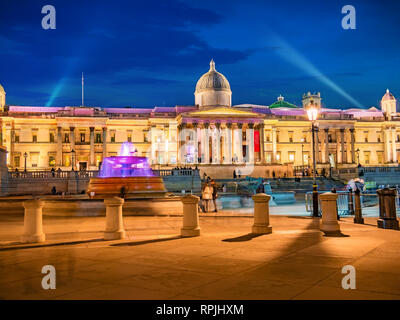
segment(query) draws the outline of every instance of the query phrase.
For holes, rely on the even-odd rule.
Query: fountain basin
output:
[[[88,186],[87,193],[91,198],[98,199],[102,199],[115,196],[127,198],[152,198],[165,197],[167,194],[162,177],[156,176],[138,176],[134,177],[110,177],[104,178],[100,177],[96,178],[91,178]]]

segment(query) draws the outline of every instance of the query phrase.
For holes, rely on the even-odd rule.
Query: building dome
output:
[[[382,98],[382,101],[395,100],[395,98],[392,93],[390,93],[389,89],[387,89],[385,94]]]
[[[195,96],[195,104],[201,107],[206,106],[231,106],[231,92],[230,85],[228,81],[225,76],[215,70],[215,63],[212,59],[210,63],[210,68],[208,72],[203,75],[198,81],[196,85]]]
[[[5,91],[2,85],[0,83],[0,93],[3,93],[4,95]]]

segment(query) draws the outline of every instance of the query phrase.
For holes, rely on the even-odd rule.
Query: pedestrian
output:
[[[241,176],[241,172],[239,168],[238,170],[238,177],[240,180]]]
[[[55,177],[55,171],[54,166],[51,170],[52,176],[53,177]]]
[[[236,181],[237,176],[235,168],[233,171],[233,179],[235,179]]]
[[[217,186],[214,180],[211,181],[212,193],[212,197],[214,208],[214,212],[217,212],[217,207],[216,200],[218,196],[217,187]]]
[[[212,188],[208,182],[206,183],[205,184],[202,193],[202,199],[204,202],[205,212],[209,212],[209,208],[210,202],[212,199]]]
[[[274,180],[276,175],[275,172],[275,171],[272,172],[273,178]]]

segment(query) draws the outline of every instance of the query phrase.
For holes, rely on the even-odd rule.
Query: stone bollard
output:
[[[355,214],[354,223],[360,224],[364,224],[364,220],[362,217],[362,210],[361,205],[360,190],[357,188],[355,191],[354,203],[355,205]]]
[[[111,198],[107,198],[103,201],[106,207],[106,229],[104,232],[104,240],[116,240],[125,238],[125,232],[123,222],[122,207],[124,203],[124,199],[117,197],[113,197]]]
[[[385,188],[377,191],[379,198],[379,218],[377,222],[378,228],[391,229],[399,230],[399,225],[396,214],[396,189],[392,188]]]
[[[199,197],[192,195],[186,195],[181,198],[183,205],[183,226],[181,229],[181,237],[194,237],[200,235],[200,231],[198,213],[198,209]]]
[[[253,195],[252,198],[254,202],[254,223],[252,227],[252,234],[267,234],[272,233],[272,228],[269,224],[269,202],[272,196],[262,193],[258,193],[260,194]]]
[[[44,202],[40,200],[28,200],[23,202],[24,210],[24,233],[21,238],[21,242],[25,243],[29,243],[44,242],[45,240],[45,234],[43,233],[42,222],[42,209],[44,205]]]
[[[320,230],[326,233],[336,233],[340,232],[340,227],[337,218],[338,215],[337,210],[337,201],[338,195],[335,193],[328,192],[321,195],[320,196],[322,212],[322,218],[320,228]]]

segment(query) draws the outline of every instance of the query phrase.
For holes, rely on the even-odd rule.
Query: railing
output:
[[[80,171],[45,171],[9,172],[9,179],[49,179],[56,178],[67,179],[75,177],[83,179],[89,179],[93,177],[97,177],[99,171],[87,171],[84,170]],[[199,170],[189,169],[171,169],[173,170],[165,169],[161,169],[159,170],[153,170],[153,173],[157,176],[192,176],[199,175]]]
[[[72,177],[77,177],[83,179],[87,179],[98,176],[98,171],[53,171],[55,172],[49,171],[28,171],[26,172],[9,172],[9,178],[12,179],[50,179],[55,178],[68,179]]]
[[[357,170],[359,170],[359,172],[370,173],[391,173],[400,172],[400,167],[398,166],[394,167],[361,167]]]

